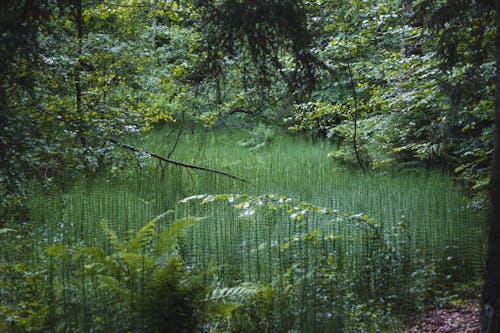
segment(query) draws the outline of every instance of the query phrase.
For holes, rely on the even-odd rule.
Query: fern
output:
[[[213,290],[210,299],[212,301],[222,302],[243,303],[250,297],[255,295],[260,289],[258,285],[250,283],[243,283],[243,284],[235,287],[223,288],[218,288]]]
[[[192,227],[206,217],[188,217],[186,218],[178,219],[170,224],[169,228],[164,230],[159,236],[155,247],[155,251],[157,255],[163,255],[167,252],[172,250],[178,242],[183,232]]]
[[[168,211],[154,218],[144,225],[140,230],[136,232],[133,238],[128,242],[126,247],[128,252],[135,252],[144,251],[147,246],[151,244],[154,238],[155,234],[155,229],[156,223],[170,213],[173,211]]]
[[[184,270],[182,259],[168,252],[174,248],[185,230],[193,226],[202,219],[193,217],[176,220],[157,234],[156,229],[158,222],[173,211],[168,211],[151,220],[130,236],[129,240],[120,240],[116,233],[105,220],[101,221],[101,228],[111,244],[111,253],[106,253],[103,248],[82,246],[73,252],[74,260],[81,260],[85,275],[91,277],[92,284],[87,286],[92,293],[99,296],[103,307],[95,310],[96,315],[101,316],[103,312],[109,317],[117,317],[120,327],[115,331],[143,331],[152,324],[157,330],[161,327],[182,329],[196,325],[196,319],[191,324],[189,318],[194,319],[197,308],[202,306],[207,293],[206,283],[193,283],[194,273]],[[47,249],[47,253],[59,257],[63,256],[66,252],[62,244],[56,243]],[[105,304],[114,304],[106,308]],[[169,325],[159,325],[166,322]]]
[[[117,235],[110,227],[107,221],[103,219],[100,223],[100,225],[103,230],[103,231],[111,243],[112,246],[118,251],[123,251],[123,247]]]

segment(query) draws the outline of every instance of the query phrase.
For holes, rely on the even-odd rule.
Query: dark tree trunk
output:
[[[75,85],[76,107],[76,111],[77,115],[80,119],[80,122],[78,130],[78,134],[81,144],[85,147],[86,145],[85,132],[83,124],[84,122],[83,118],[82,105],[82,85],[81,81],[82,59],[83,29],[82,1],[83,0],[76,0],[76,11],[75,16],[77,31],[77,48],[76,52],[77,60],[76,58],[75,79]]]
[[[495,107],[495,147],[493,157],[490,186],[490,206],[488,214],[488,247],[486,264],[485,283],[482,300],[481,309],[481,333],[495,333],[500,332],[500,193],[499,189],[500,185],[500,158],[499,154],[500,144],[500,77],[498,68],[500,68],[500,0],[496,0],[496,25],[497,29],[496,40],[496,66],[497,70],[496,74]]]

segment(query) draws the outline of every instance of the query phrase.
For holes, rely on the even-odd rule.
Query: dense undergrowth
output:
[[[246,179],[247,184],[218,175],[166,165],[140,154],[109,174],[88,177],[48,190],[40,189],[30,200],[30,224],[7,225],[1,230],[0,273],[1,282],[0,331],[103,332],[397,332],[407,319],[430,303],[458,302],[477,296],[477,284],[483,265],[484,214],[469,207],[469,199],[452,178],[436,170],[408,169],[361,172],[347,168],[326,155],[332,148],[328,142],[311,142],[301,137],[263,131],[249,135],[245,130],[185,131],[173,153],[171,143],[177,132],[166,128],[151,132],[145,140],[134,144],[175,159],[221,169]]]

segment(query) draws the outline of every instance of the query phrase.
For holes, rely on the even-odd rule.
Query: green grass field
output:
[[[64,244],[66,251],[82,246],[103,248],[107,253],[114,250],[108,233],[103,232],[102,221],[122,240],[133,238],[132,230],[138,230],[159,214],[170,211],[155,227],[157,232],[173,227],[175,221],[187,217],[193,218],[183,231],[176,234],[175,246],[171,251],[182,258],[187,266],[211,273],[216,292],[224,292],[242,285],[260,289],[251,302],[245,302],[219,327],[220,331],[298,331],[302,332],[361,331],[396,331],[402,316],[422,307],[434,297],[459,299],[457,287],[470,296],[473,282],[481,278],[483,262],[485,215],[469,207],[468,197],[450,175],[431,170],[370,171],[365,173],[347,168],[326,156],[334,147],[327,142],[312,142],[299,136],[277,133],[272,141],[256,149],[244,148],[236,142],[249,138],[248,131],[234,130],[185,132],[171,158],[224,171],[245,179],[245,183],[217,174],[186,169],[147,158],[123,171],[77,181],[65,191],[53,191],[31,198],[34,249],[24,260],[36,262],[48,247],[54,252],[53,244]],[[143,141],[131,143],[164,156],[171,150],[175,132],[168,129],[156,129]],[[74,297],[66,279],[78,277],[78,267],[65,263],[52,269],[53,279],[66,288],[67,297]],[[179,205],[180,199],[203,194],[228,194],[224,196],[204,196]],[[99,296],[89,296],[88,302],[99,302]],[[78,317],[73,321],[91,320]]]

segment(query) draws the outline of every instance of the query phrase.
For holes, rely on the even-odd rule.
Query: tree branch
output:
[[[180,140],[184,127],[185,124],[184,120],[185,116],[185,112],[186,111],[182,112],[181,124],[180,125],[179,131],[176,137],[176,140],[172,148],[169,153],[168,152],[167,158],[170,158],[174,152]]]
[[[136,152],[144,153],[152,157],[165,162],[188,168],[200,170],[219,174],[238,180],[242,182],[247,183],[247,181],[241,178],[223,171],[187,163],[173,160],[159,155],[155,153],[147,151],[125,143],[119,141],[109,137],[108,141],[113,143],[123,148]]]

